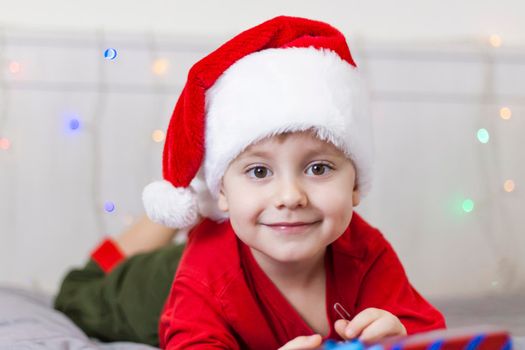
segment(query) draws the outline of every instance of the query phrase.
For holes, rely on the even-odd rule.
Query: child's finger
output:
[[[345,339],[350,339],[358,337],[363,331],[367,327],[376,320],[381,317],[381,310],[374,308],[369,308],[362,311],[358,314],[347,324],[343,333],[341,336]]]
[[[335,322],[334,327],[335,331],[339,334],[340,337],[344,339],[348,339],[345,334],[345,332],[346,328],[349,323],[350,322],[344,319],[339,319]]]
[[[277,350],[294,350],[301,349],[305,350],[310,349],[314,349],[320,346],[322,342],[322,337],[318,334],[307,336],[300,336],[295,338],[287,343],[282,347]]]
[[[389,336],[400,335],[406,335],[406,330],[403,325],[399,322],[397,318],[385,316],[375,320],[368,326],[363,330],[359,339],[364,342],[375,342],[380,340],[385,337]]]

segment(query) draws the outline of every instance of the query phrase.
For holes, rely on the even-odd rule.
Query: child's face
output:
[[[319,140],[310,132],[302,132],[281,135],[266,139],[249,147],[230,164],[223,177],[218,203],[220,209],[228,212],[232,226],[239,238],[253,249],[275,260],[282,262],[299,261],[317,256],[323,252],[328,245],[339,237],[347,227],[352,216],[353,208],[359,201],[359,193],[354,187],[356,174],[353,164],[341,151],[331,144]]]

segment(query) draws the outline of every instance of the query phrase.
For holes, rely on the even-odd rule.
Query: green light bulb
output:
[[[489,132],[486,129],[482,128],[483,129],[479,129],[477,133],[477,137],[480,142],[485,144],[486,142],[487,144],[490,138]]]
[[[462,208],[464,211],[468,213],[473,211],[474,207],[474,203],[471,199],[467,199],[463,201]]]

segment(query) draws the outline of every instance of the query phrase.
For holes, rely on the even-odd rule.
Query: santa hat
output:
[[[372,170],[372,143],[370,121],[362,82],[344,37],[338,30],[325,23],[301,18],[280,16],[241,33],[195,64],[189,71],[187,82],[176,104],[167,132],[163,156],[163,180],[149,184],[143,191],[143,200],[147,214],[153,221],[175,228],[190,228],[203,216],[218,220],[226,218],[227,214],[219,211],[216,205],[221,179],[229,164],[249,145],[270,136],[287,132],[314,130],[319,138],[333,143],[352,160],[356,168],[358,189],[364,194],[368,191]]]

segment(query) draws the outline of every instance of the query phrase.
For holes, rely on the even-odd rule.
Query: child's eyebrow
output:
[[[341,152],[331,148],[332,147],[317,147],[306,150],[303,156],[305,158],[309,158],[313,156],[324,155],[334,156],[340,158],[345,156]],[[273,159],[274,156],[272,151],[258,150],[248,150],[239,157],[241,160],[242,158],[257,157],[269,159]]]

